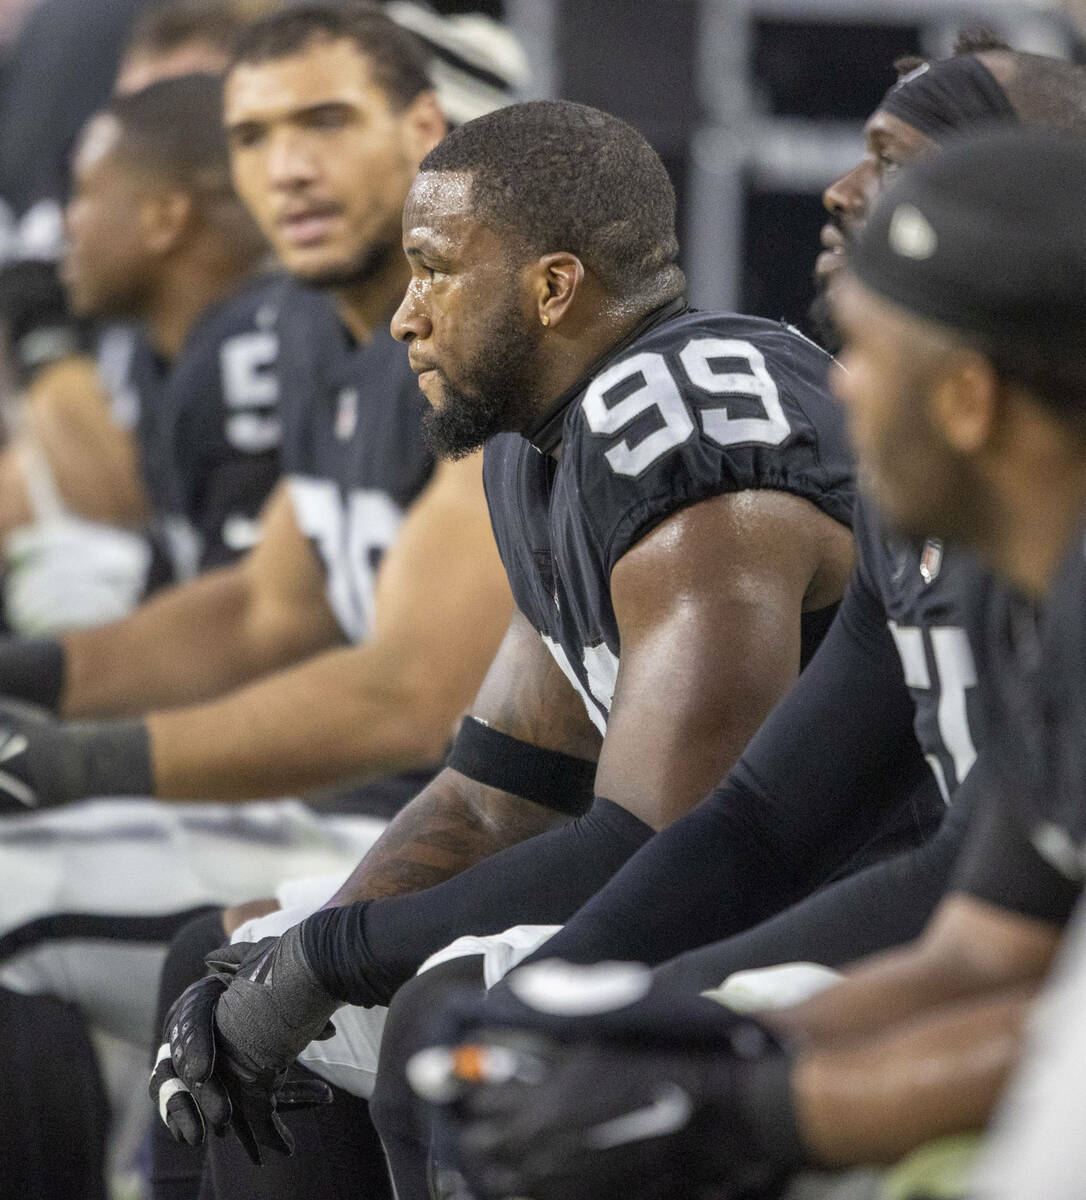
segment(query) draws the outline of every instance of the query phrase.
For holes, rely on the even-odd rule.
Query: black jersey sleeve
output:
[[[1011,777],[1005,770],[994,777],[990,795],[980,804],[960,859],[952,887],[995,906],[1038,920],[1061,926],[1065,925],[1082,893],[1081,883],[1062,873],[1040,853],[1031,834],[1039,831],[1022,803],[1012,798],[1008,784]]]
[[[731,936],[781,911],[834,877],[894,811],[920,802],[929,813],[943,807],[938,789],[912,732],[912,703],[903,682],[899,660],[875,597],[854,577],[828,635],[792,691],[773,710],[723,784],[695,810],[655,837],[540,952],[586,963],[609,957],[659,963],[685,950]]]
[[[745,317],[691,313],[655,328],[597,374],[570,411],[562,453],[575,455],[577,484],[597,554],[606,572],[646,533],[677,510],[714,495],[750,489],[781,489],[810,501],[844,524],[849,522],[853,500],[852,466],[840,408],[827,389],[829,357],[790,327]]]

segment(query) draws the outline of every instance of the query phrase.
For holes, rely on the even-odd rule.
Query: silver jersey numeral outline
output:
[[[686,442],[695,430],[694,418],[663,355],[645,350],[613,365],[596,377],[588,387],[581,405],[590,431],[598,436],[618,435],[637,418],[654,408],[664,423],[632,446],[624,437],[604,453],[613,471],[622,475],[636,477],[669,452]],[[732,417],[726,405],[697,409],[704,435],[723,448],[743,444],[780,445],[792,432],[776,385],[765,364],[764,356],[751,342],[741,339],[701,337],[690,339],[678,357],[690,384],[707,394],[746,397],[757,400],[766,414],[761,417]],[[750,369],[745,372],[716,372],[711,362],[722,359],[743,359]],[[608,395],[640,377],[640,382],[614,403],[608,403]]]

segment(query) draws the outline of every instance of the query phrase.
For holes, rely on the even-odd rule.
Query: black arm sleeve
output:
[[[493,934],[517,924],[559,924],[568,919],[653,833],[652,829],[620,806],[599,797],[588,812],[559,829],[551,830],[499,852],[437,886],[419,892],[319,911],[302,924],[303,944],[307,958],[324,987],[335,997],[361,1005],[385,1004],[427,957],[460,936]]]
[[[879,600],[854,576],[830,632],[793,690],[775,707],[725,782],[694,811],[657,836],[537,954],[587,963],[613,957],[659,963],[683,951],[723,939],[772,916],[830,880],[900,804],[914,804],[917,793],[942,805],[912,728],[913,706]]]
[[[840,968],[863,957],[903,944],[919,936],[930,915],[947,890],[962,847],[978,790],[969,783],[979,776],[976,767],[955,794],[954,803],[936,835],[920,847],[898,855],[830,885],[767,921],[725,940],[686,952],[657,968],[657,974],[684,990],[701,991],[719,986],[732,972],[793,961],[809,961]]]
[[[1029,818],[1022,807],[998,787],[988,803],[982,804],[965,845],[953,882],[953,888],[993,905],[1034,919],[1061,926],[1066,924],[1082,892],[1081,884],[1062,873],[1038,852],[1030,835]],[[1014,778],[1007,771],[1005,778]]]

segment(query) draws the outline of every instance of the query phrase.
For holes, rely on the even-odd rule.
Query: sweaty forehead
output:
[[[470,173],[461,171],[420,171],[416,176],[409,191],[404,210],[405,222],[446,218],[469,214],[471,210],[472,180]]]
[[[460,241],[479,223],[472,212],[472,178],[468,172],[423,171],[416,176],[406,199],[403,215],[403,229],[405,240],[424,240],[433,242]]]

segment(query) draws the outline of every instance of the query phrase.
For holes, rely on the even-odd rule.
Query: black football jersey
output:
[[[1086,543],[1081,533],[1075,537],[1043,608],[1010,588],[990,584],[972,596],[988,720],[998,732],[1000,753],[995,760],[1001,782],[1000,789],[1014,808],[1035,849],[1066,876],[1080,883],[1086,880],[1086,598]]]
[[[396,342],[383,324],[366,344],[354,343],[325,296],[293,284],[284,301],[281,324],[282,349],[280,371],[284,433],[282,459],[299,527],[312,542],[325,570],[328,601],[347,639],[361,642],[372,627],[376,572],[407,511],[434,473],[434,459],[422,436],[422,417],[427,404],[409,367],[406,348]]]
[[[544,426],[529,439],[515,435],[500,435],[486,446],[484,477],[497,543],[518,605],[583,698],[592,721],[604,731],[616,682],[620,651],[618,628],[610,596],[610,575],[616,563],[643,536],[677,510],[718,494],[758,488],[783,490],[808,499],[839,522],[849,522],[853,496],[852,472],[841,412],[825,388],[829,356],[789,326],[744,316],[686,311],[678,303],[658,312],[565,394]]]
[[[101,347],[100,360],[116,422],[136,432],[143,480],[153,505],[153,537],[168,548],[176,576],[182,578],[200,570],[234,561],[258,540],[258,514],[279,476],[278,308],[285,283],[279,276],[261,276],[205,310],[195,322],[174,362],[165,362],[136,328],[112,330]]]
[[[887,533],[870,501],[861,496],[857,503],[853,526],[857,549],[855,587],[862,602],[886,622],[900,657],[904,678],[915,705],[914,727],[918,741],[945,798],[949,800],[976,760],[983,720],[976,665],[963,609],[987,575],[971,555],[934,537],[917,543]]]

